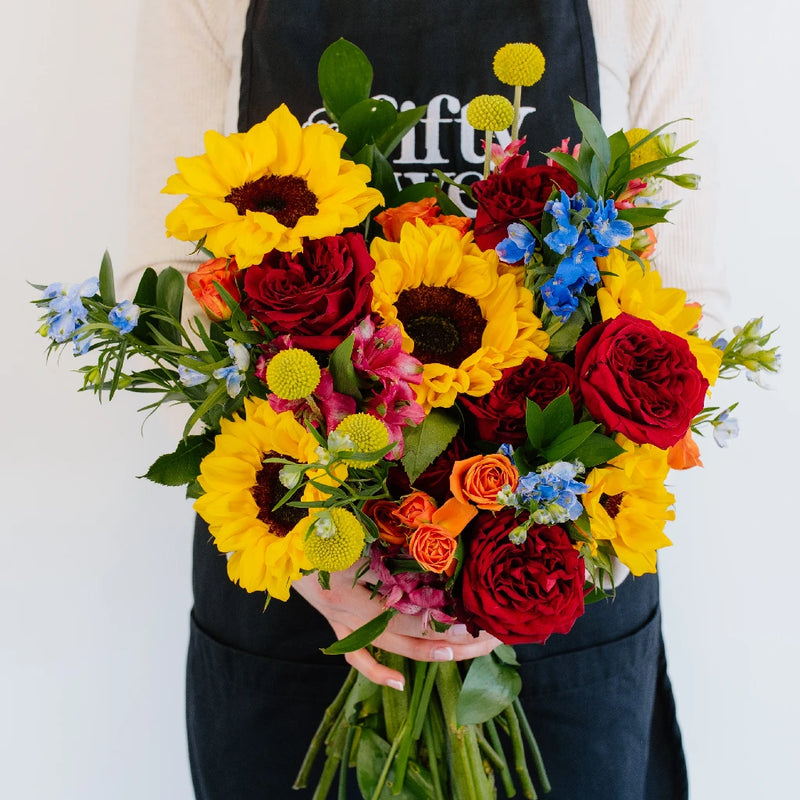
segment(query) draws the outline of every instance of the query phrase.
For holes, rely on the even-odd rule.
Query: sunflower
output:
[[[263,463],[266,457],[284,457],[299,463],[314,463],[317,440],[297,422],[291,412],[275,413],[266,401],[247,398],[245,402],[245,416],[221,421],[221,434],[216,437],[214,450],[201,461],[199,481],[205,493],[194,503],[194,508],[207,523],[217,548],[222,552],[229,553],[228,572],[230,579],[250,592],[266,591],[274,598],[288,600],[290,583],[301,577],[301,571],[313,568],[304,551],[305,535],[315,519],[304,510],[285,505],[273,508],[287,491],[278,479],[282,464]]]
[[[380,192],[367,186],[371,174],[369,168],[341,158],[340,153],[346,137],[325,124],[314,124],[303,128],[284,104],[247,132],[224,136],[215,131],[206,132],[205,140],[206,152],[199,156],[175,159],[179,172],[169,178],[163,192],[189,195],[166,217],[167,234],[186,241],[197,241],[205,237],[205,246],[216,256],[234,256],[240,269],[260,262],[265,254],[274,249],[292,253],[302,250],[302,238],[317,239],[338,234],[362,221],[369,212],[384,201]]]
[[[651,445],[636,445],[619,434],[615,439],[626,451],[613,459],[607,467],[593,469],[585,480],[591,489],[583,496],[583,503],[591,520],[591,531],[595,540],[608,540],[622,563],[629,567],[634,576],[648,572],[656,572],[656,550],[672,543],[663,531],[666,521],[674,519],[674,512],[670,508],[675,498],[663,485],[669,470],[666,451]]]
[[[499,274],[497,254],[493,251],[483,251],[474,244],[471,232],[462,237],[454,228],[443,225],[427,226],[420,220],[403,226],[398,243],[373,240],[371,253],[376,262],[372,309],[382,316],[384,326],[399,325],[403,339],[403,349],[423,363],[423,381],[416,388],[418,402],[426,409],[452,406],[458,393],[479,396],[489,393],[504,368],[518,365],[527,357],[545,358],[549,340],[533,310],[533,297],[515,274]]]
[[[644,270],[639,262],[617,249],[613,249],[607,258],[600,258],[597,262],[602,278],[602,286],[598,289],[597,297],[603,320],[617,317],[622,311],[650,321],[660,329],[677,335],[686,340],[697,361],[698,369],[712,386],[718,377],[722,354],[710,341],[689,333],[699,324],[702,313],[700,304],[688,303],[686,292],[677,288],[663,288],[660,274],[646,260]]]

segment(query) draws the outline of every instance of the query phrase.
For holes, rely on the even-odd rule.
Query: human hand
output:
[[[500,644],[499,640],[483,631],[476,638],[467,632],[465,626],[458,624],[441,634],[424,627],[421,617],[397,614],[391,620],[385,631],[373,641],[377,647],[418,661],[445,661],[471,659],[487,654]],[[315,574],[308,575],[293,584],[293,588],[326,618],[338,639],[342,639],[382,612],[384,608],[381,603],[362,582],[354,584],[355,574],[364,562],[360,561],[345,571],[330,574],[330,589],[322,589]],[[400,690],[404,688],[404,674],[379,663],[365,648],[345,654],[346,661],[374,683]]]

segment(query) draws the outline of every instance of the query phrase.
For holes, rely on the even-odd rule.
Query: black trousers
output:
[[[322,713],[340,687],[349,669],[344,660],[319,653],[335,638],[326,621],[301,598],[294,595],[286,604],[274,600],[265,614],[262,595],[250,595],[227,579],[225,557],[217,552],[201,519],[195,533],[193,586],[195,595],[187,665],[187,720],[190,760],[196,795],[199,800],[288,800],[310,798],[313,790],[293,791],[291,785]],[[688,796],[686,770],[664,654],[656,575],[627,579],[618,589],[616,600],[591,604],[568,635],[552,637],[545,646],[517,646],[523,684],[521,698],[541,747],[553,789],[547,800],[685,800]],[[353,785],[348,797],[361,798]]]

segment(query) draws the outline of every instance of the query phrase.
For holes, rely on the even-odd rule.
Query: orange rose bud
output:
[[[383,499],[375,499],[364,502],[363,513],[374,521],[378,527],[380,539],[390,544],[401,545],[406,543],[409,531],[407,527],[398,520],[394,513],[398,506],[395,502]]]
[[[431,524],[424,523],[418,526],[413,532],[409,540],[409,552],[418,563],[430,572],[445,573],[452,568],[457,545],[456,537],[444,528]]]
[[[462,237],[469,230],[472,220],[467,217],[455,215],[442,215],[435,198],[430,197],[415,201],[411,201],[394,208],[387,209],[376,216],[375,221],[382,226],[385,238],[391,242],[399,242],[402,228],[407,221],[413,223],[418,219],[428,226],[442,224],[457,229]]]
[[[215,283],[223,287],[238,303],[241,299],[241,295],[236,279],[239,271],[235,260],[222,257],[207,261],[200,265],[196,271],[187,276],[187,286],[192,294],[211,320],[217,322],[229,319],[231,315],[231,310],[220,295]]]
[[[677,470],[682,470],[689,469],[696,466],[703,466],[700,456],[700,450],[692,435],[692,431],[689,427],[684,437],[668,449],[667,461],[670,468]]]
[[[394,512],[395,516],[399,521],[412,528],[423,523],[430,523],[437,508],[435,501],[430,496],[423,492],[416,491],[402,499],[399,505]]]
[[[454,497],[462,503],[472,502],[480,509],[496,511],[505,507],[496,502],[497,495],[506,485],[510,486],[512,491],[516,489],[519,478],[518,471],[507,457],[501,454],[490,454],[483,456],[479,455],[453,463],[450,480],[450,490]]]

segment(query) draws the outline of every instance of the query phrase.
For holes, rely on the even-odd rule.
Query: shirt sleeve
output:
[[[230,90],[238,65],[247,0],[142,0],[137,38],[130,153],[130,173],[128,257],[125,269],[120,275],[122,289],[131,295],[143,270],[149,266],[159,268],[171,265],[185,272],[191,271],[202,258],[191,255],[192,244],[166,237],[164,219],[177,203],[175,196],[160,193],[168,177],[176,172],[175,157],[196,155],[204,151],[203,136],[208,129],[224,131],[230,99]]]
[[[674,165],[672,173],[698,173],[701,177],[700,190],[687,190],[665,181],[664,200],[679,202],[669,213],[669,222],[657,227],[658,243],[655,262],[665,284],[686,289],[690,301],[701,302],[705,308],[701,328],[705,335],[712,335],[724,326],[729,312],[729,298],[723,265],[715,258],[714,248],[716,183],[712,128],[709,117],[709,85],[702,41],[702,6],[688,0],[628,0],[629,38],[631,46],[629,118],[632,126],[650,130],[672,121],[666,131],[678,133],[678,147],[698,139],[698,144],[686,153],[692,160]]]

